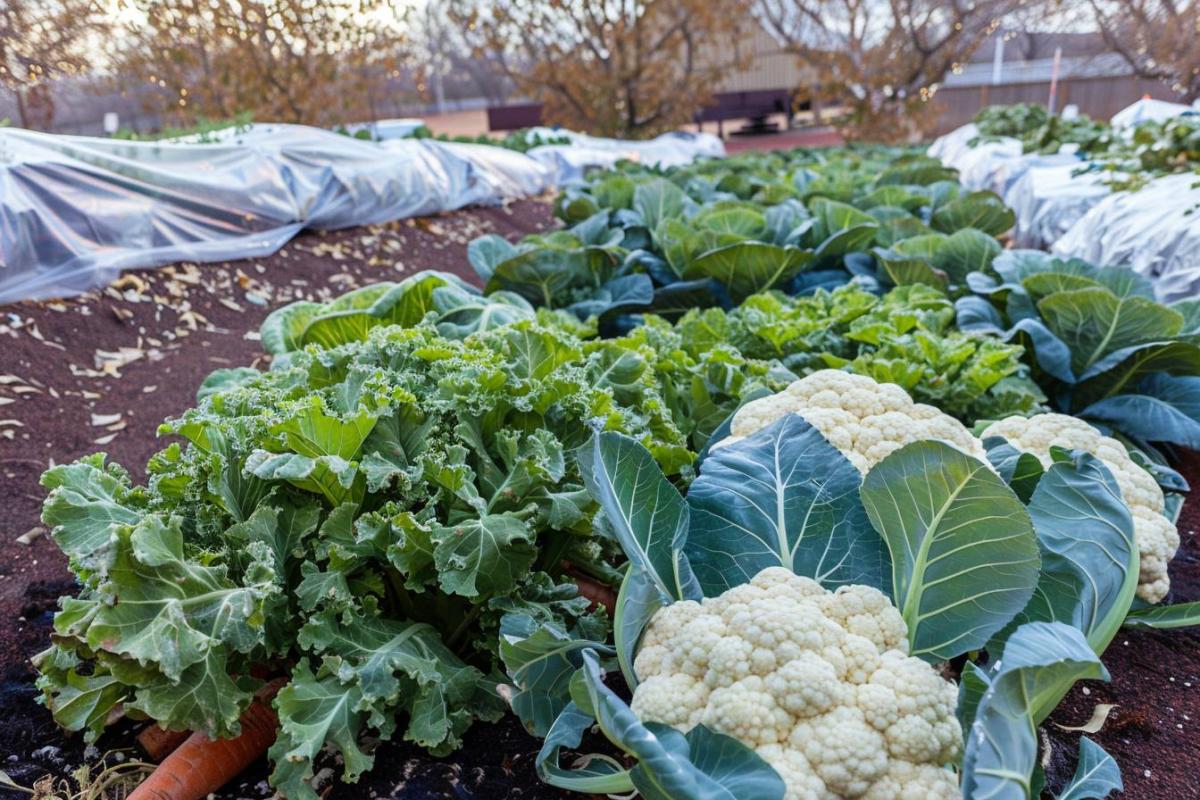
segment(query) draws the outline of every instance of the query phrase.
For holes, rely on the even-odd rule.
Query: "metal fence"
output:
[[[1127,77],[1109,78],[1072,78],[1059,80],[1056,107],[1061,110],[1067,105],[1076,105],[1080,112],[1098,120],[1107,120],[1119,111],[1146,95],[1162,100],[1175,100],[1176,96],[1165,86],[1158,82]],[[936,97],[941,110],[938,133],[945,133],[969,122],[981,108],[990,105],[1004,105],[1018,103],[1048,103],[1050,82],[1037,82],[957,87],[945,87],[938,91]]]

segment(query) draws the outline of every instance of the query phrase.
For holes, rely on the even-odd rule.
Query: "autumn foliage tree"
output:
[[[749,17],[741,0],[449,0],[451,13],[477,54],[489,54],[522,94],[543,102],[545,121],[600,135],[640,139],[687,124],[710,98],[717,80],[739,61],[738,43]]]
[[[90,66],[89,47],[102,39],[108,18],[98,3],[93,0],[0,0],[0,87],[12,94],[18,113],[18,122],[23,127],[48,129],[53,121],[54,107],[51,86],[54,80],[84,73]]]
[[[136,8],[112,58],[112,74],[125,88],[142,84],[139,93],[147,110],[163,114],[166,121],[187,125],[199,118],[226,119],[249,112],[257,121],[275,121],[326,126],[376,117],[376,105],[384,96],[389,82],[400,74],[404,52],[403,20],[406,6],[399,0],[126,0]]]
[[[891,141],[911,140],[924,135],[937,120],[937,113],[930,107],[939,85],[956,65],[966,60],[1001,24],[1006,16],[1024,5],[1023,0],[811,0],[756,0],[756,10],[768,27],[802,63],[813,71],[822,101],[847,108],[843,133],[849,137]]]
[[[1138,77],[1161,81],[1177,93],[1181,102],[1190,103],[1200,98],[1200,2],[1165,0],[1089,0],[1094,20],[1109,47],[1123,57]]]

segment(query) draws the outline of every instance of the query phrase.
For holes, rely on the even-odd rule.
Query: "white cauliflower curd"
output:
[[[1103,435],[1088,423],[1068,415],[1048,413],[1025,418],[1013,416],[992,424],[983,433],[981,438],[999,435],[1019,450],[1031,453],[1047,468],[1052,464],[1051,447],[1085,451],[1100,459],[1112,473],[1133,518],[1135,539],[1140,555],[1140,571],[1137,595],[1146,602],[1155,603],[1163,599],[1169,590],[1168,565],[1181,542],[1175,525],[1164,516],[1164,494],[1152,475],[1134,462],[1121,442]]]
[[[868,377],[837,370],[828,369],[815,372],[793,383],[779,393],[746,403],[731,420],[731,435],[713,446],[726,446],[755,433],[790,413],[797,413],[818,431],[864,474],[891,453],[910,443],[933,439],[942,441],[988,464],[982,444],[962,423],[932,406],[915,403],[903,389],[894,384],[880,384]]]
[[[640,680],[631,707],[642,720],[661,722],[686,732],[699,723],[736,738],[753,749],[780,774],[787,787],[786,800],[949,800],[960,797],[956,776],[942,767],[959,755],[963,736],[955,714],[958,688],[925,662],[907,655],[907,629],[901,616],[882,592],[866,586],[844,586],[833,592],[782,567],[772,567],[716,598],[675,603],[657,611],[647,629],[633,667]]]

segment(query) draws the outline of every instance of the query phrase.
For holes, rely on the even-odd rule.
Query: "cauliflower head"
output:
[[[787,787],[786,800],[838,800],[842,798],[944,800],[960,797],[955,775],[941,767],[958,757],[963,737],[956,717],[957,687],[924,661],[907,655],[907,628],[900,614],[882,592],[866,586],[844,586],[832,592],[781,567],[772,567],[718,597],[675,603],[656,612],[647,629],[633,667],[641,680],[633,696],[632,709],[643,720],[661,722],[686,732],[700,723],[749,745],[781,775]]]
[[[1134,462],[1121,442],[1103,435],[1088,423],[1068,415],[1045,413],[1026,418],[1013,416],[992,424],[983,432],[982,437],[1000,436],[1018,449],[1035,455],[1046,468],[1052,464],[1051,447],[1085,451],[1100,459],[1112,473],[1133,518],[1135,539],[1140,555],[1140,572],[1137,596],[1151,604],[1161,601],[1169,590],[1168,565],[1179,547],[1180,539],[1176,527],[1164,514],[1164,494],[1152,475]]]
[[[841,452],[864,474],[895,450],[913,442],[931,439],[941,440],[988,464],[981,442],[959,421],[930,405],[915,403],[905,391],[895,384],[881,384],[868,377],[831,369],[815,372],[793,383],[779,393],[746,403],[731,420],[731,435],[713,446],[726,446],[749,436],[790,413],[799,414]]]

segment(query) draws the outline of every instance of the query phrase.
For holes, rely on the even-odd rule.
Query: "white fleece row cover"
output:
[[[496,146],[407,139],[372,142],[305,125],[257,125],[173,141],[133,141],[57,135],[0,127],[0,303],[70,296],[110,283],[122,270],[148,268],[182,261],[213,262],[273,254],[303,228],[330,230],[377,223],[537,195],[581,175],[588,167],[611,165],[613,151],[651,163],[683,163],[701,155],[724,155],[718,139],[702,135],[670,136],[656,153],[640,142],[623,151],[614,140],[594,140],[579,146],[536,148],[527,155]]]
[[[1063,257],[1078,257],[1099,265],[1123,265],[1151,278],[1160,301],[1168,302],[1200,296],[1200,178],[1191,174],[1168,176],[1153,180],[1140,191],[1114,193],[1101,182],[1105,175],[1091,170],[1068,146],[1055,155],[1022,154],[1020,141],[1009,138],[969,145],[980,133],[971,123],[935,140],[928,153],[960,171],[962,184],[974,189],[987,189],[999,194],[1014,211],[1017,219],[1013,234],[1017,247],[1047,249]]]

